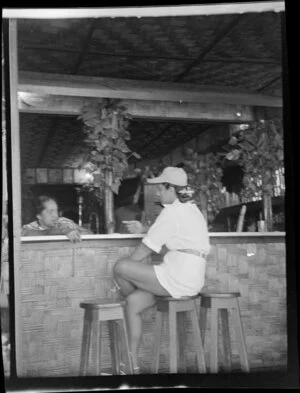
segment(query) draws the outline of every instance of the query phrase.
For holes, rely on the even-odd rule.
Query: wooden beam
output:
[[[245,106],[225,104],[182,103],[176,102],[154,101],[122,100],[121,104],[125,106],[130,114],[135,118],[159,119],[170,120],[192,120],[206,122],[231,122],[233,123],[250,122],[254,120],[253,108],[249,106]],[[79,97],[61,96],[45,96],[28,93],[19,93],[19,108],[20,112],[29,113],[54,114],[63,115],[78,115],[84,105],[99,101],[99,99],[91,98],[91,99]]]
[[[192,84],[146,81],[123,79],[83,76],[28,72],[19,72],[19,91],[48,95],[59,95],[79,97],[110,98],[182,102],[189,102],[242,105],[269,106],[278,107],[282,106],[282,98],[244,92],[238,91],[232,87],[210,86]]]
[[[241,3],[222,4],[200,5],[175,6],[143,7],[138,7],[92,8],[48,8],[36,9],[12,8],[3,8],[3,18],[40,19],[53,19],[91,18],[124,17],[163,17],[168,16],[203,15],[234,14],[245,13],[249,12],[253,13],[268,12],[272,11],[281,12],[285,10],[284,1],[272,1]]]

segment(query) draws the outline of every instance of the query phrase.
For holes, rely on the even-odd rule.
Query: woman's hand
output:
[[[81,238],[80,231],[76,229],[74,229],[65,234],[67,235],[66,236],[70,239],[70,241],[75,243],[76,242],[82,241],[81,240]]]
[[[125,225],[128,231],[133,234],[140,234],[145,232],[146,231],[142,223],[138,221],[122,221]]]

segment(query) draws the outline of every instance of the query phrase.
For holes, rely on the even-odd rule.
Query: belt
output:
[[[174,250],[177,251],[182,252],[190,254],[201,257],[202,258],[206,259],[207,257],[207,253],[202,252],[197,250],[189,249],[176,249],[178,250]]]

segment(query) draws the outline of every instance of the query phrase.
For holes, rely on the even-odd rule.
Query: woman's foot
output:
[[[141,373],[141,369],[139,365],[138,364],[137,360],[133,355],[131,352],[129,353],[131,360],[131,362],[133,370],[133,374],[139,374]]]
[[[125,375],[129,374],[128,372],[128,368],[125,364],[121,362],[120,365],[120,375]],[[141,374],[141,370],[140,366],[134,366],[133,369],[133,374]]]
[[[141,368],[138,366],[134,367],[133,368],[133,374],[141,374]]]

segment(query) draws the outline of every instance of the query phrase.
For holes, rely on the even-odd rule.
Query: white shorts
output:
[[[165,255],[164,260],[160,265],[154,265],[154,270],[158,280],[163,288],[164,288],[169,292],[172,297],[177,298],[184,296],[193,296],[200,292],[204,284],[205,279],[206,259],[193,255],[176,251],[170,251]]]

